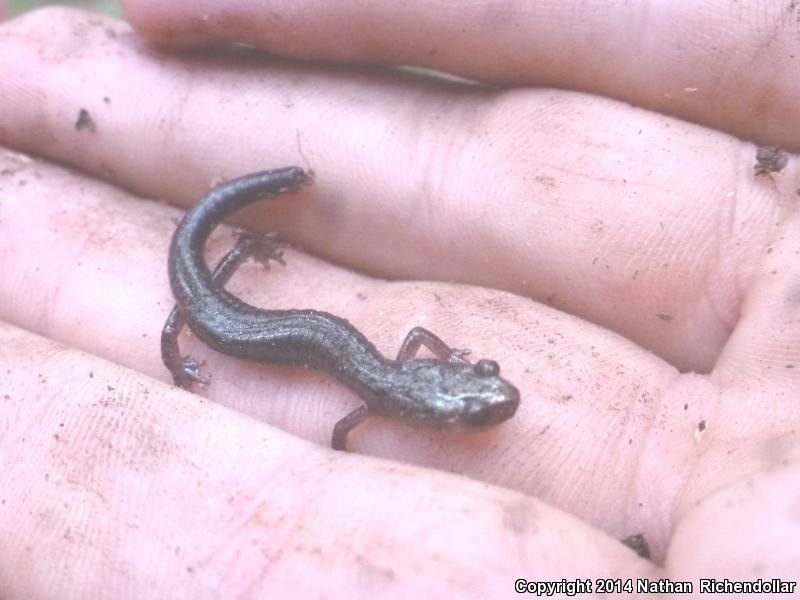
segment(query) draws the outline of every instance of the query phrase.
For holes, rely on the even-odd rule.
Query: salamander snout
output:
[[[464,426],[471,429],[481,429],[498,424],[511,418],[519,407],[520,400],[519,391],[512,385],[505,381],[498,378],[490,393],[480,394],[467,401],[461,416],[461,420]]]

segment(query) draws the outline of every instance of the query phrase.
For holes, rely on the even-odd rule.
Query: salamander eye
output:
[[[499,366],[497,362],[485,359],[481,359],[474,364],[474,372],[480,377],[493,377],[499,375]]]

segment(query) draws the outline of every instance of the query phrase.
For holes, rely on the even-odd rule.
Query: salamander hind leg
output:
[[[162,360],[171,373],[176,386],[186,389],[190,389],[193,382],[205,385],[209,384],[210,378],[200,374],[199,370],[204,362],[191,356],[181,355],[178,343],[178,336],[185,323],[179,308],[175,306],[170,314],[162,332],[161,343]]]
[[[242,258],[240,262],[251,256],[268,269],[270,261],[274,261],[279,263],[284,266],[286,263],[283,257],[283,252],[287,244],[279,239],[278,234],[274,232],[259,234],[246,231],[240,231],[236,233],[237,241],[235,246],[231,253],[237,252],[247,255]]]

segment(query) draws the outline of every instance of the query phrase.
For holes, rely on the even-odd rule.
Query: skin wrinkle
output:
[[[727,235],[723,234],[719,235],[714,246],[714,269],[710,268],[708,272],[722,270],[723,258],[729,255],[722,246],[725,241],[729,244],[733,244],[736,237],[736,224],[739,220],[737,216],[739,211],[739,190],[735,188],[729,203],[725,203],[720,209],[719,217],[716,221],[718,231],[725,231]],[[725,311],[718,305],[716,296],[711,294],[712,286],[706,284],[703,289],[712,313],[721,325],[723,329],[732,332],[738,320],[738,314],[731,314],[729,319],[724,318]],[[741,307],[741,298],[743,298],[743,288],[734,277],[734,285],[732,286],[740,300],[735,304]],[[738,166],[740,170],[744,162],[740,157],[741,152],[734,152],[734,164]],[[741,181],[740,176],[733,176],[733,181]],[[710,275],[706,279],[707,283],[710,279]]]
[[[716,242],[713,246],[715,250],[714,254],[715,260],[709,263],[704,270],[705,274],[702,280],[705,284],[698,286],[698,296],[696,305],[708,307],[709,311],[714,318],[719,329],[725,333],[726,340],[734,328],[737,322],[724,319],[721,310],[710,291],[713,287],[709,284],[714,278],[714,274],[719,272],[721,254],[720,249],[725,237],[718,235],[714,237]],[[713,366],[707,371],[708,372],[713,371]],[[730,212],[732,213],[736,210],[732,208]]]

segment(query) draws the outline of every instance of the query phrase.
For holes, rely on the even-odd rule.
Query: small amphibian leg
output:
[[[335,450],[347,451],[347,437],[350,431],[366,419],[370,413],[367,405],[362,406],[354,410],[336,423],[333,430],[331,446]]]
[[[175,306],[168,317],[161,334],[161,349],[162,361],[172,374],[175,385],[185,389],[189,389],[193,381],[203,385],[208,383],[209,379],[200,375],[199,369],[203,362],[191,356],[182,356],[178,344],[178,336],[185,323],[179,307]]]
[[[397,361],[404,361],[414,358],[422,345],[429,349],[435,356],[444,361],[456,364],[470,362],[464,357],[471,352],[467,349],[459,349],[451,348],[442,340],[432,332],[422,327],[414,327],[408,333],[402,344],[397,356]]]
[[[276,238],[276,234],[270,233],[259,235],[241,231],[234,246],[219,262],[212,275],[214,283],[223,288],[241,264],[252,256],[268,267],[269,259],[285,264],[282,255],[283,244]],[[195,382],[205,385],[209,383],[209,377],[202,376],[198,371],[204,362],[190,356],[182,356],[179,348],[178,337],[185,323],[179,307],[175,305],[166,322],[161,337],[161,352],[163,362],[172,374],[175,385],[187,389]]]

